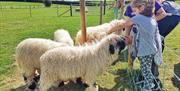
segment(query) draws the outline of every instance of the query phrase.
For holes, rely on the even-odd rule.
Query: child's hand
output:
[[[125,41],[126,45],[128,45],[132,44],[132,36],[125,36]]]

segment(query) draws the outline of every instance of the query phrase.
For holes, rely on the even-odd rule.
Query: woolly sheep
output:
[[[77,78],[81,77],[82,81],[88,84],[88,85],[92,87],[97,76],[101,74],[104,72],[108,65],[109,65],[118,58],[118,54],[125,46],[124,40],[121,39],[118,35],[112,34],[102,39],[101,41],[94,45],[80,46],[76,46],[70,47],[72,46],[61,47],[55,48],[48,51],[43,54],[40,59],[41,72],[40,83],[40,88],[39,86],[40,91],[46,91],[55,83],[53,82],[62,81],[73,80]]]
[[[123,20],[114,20],[109,23],[105,23],[101,25],[90,27],[89,27],[85,30],[87,30],[87,34],[86,37],[87,35],[86,40],[88,42],[93,42],[95,40],[100,40],[105,36],[106,36],[110,29],[114,28],[113,27],[118,25],[119,24],[123,23],[125,21]],[[75,39],[75,44],[77,45],[82,43],[81,35],[81,31],[79,31],[76,36]],[[119,34],[117,35],[121,34],[121,32],[117,32],[114,34]]]
[[[24,79],[27,83],[29,86],[33,80],[33,78],[34,78],[36,74],[35,73],[36,69],[40,74],[40,56],[47,51],[47,50],[52,49],[56,47],[68,46],[67,44],[63,43],[54,42],[54,41],[46,39],[36,38],[30,38],[26,39],[19,43],[16,49],[16,61],[18,64],[18,65],[22,72],[23,76],[26,79]]]
[[[54,41],[59,42],[66,43],[70,45],[71,46],[75,45],[74,44],[74,42],[71,37],[68,31],[67,31],[63,29],[60,29],[54,32]]]

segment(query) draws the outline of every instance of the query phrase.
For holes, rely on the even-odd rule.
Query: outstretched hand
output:
[[[128,45],[132,44],[132,36],[125,36],[125,41],[126,45]]]

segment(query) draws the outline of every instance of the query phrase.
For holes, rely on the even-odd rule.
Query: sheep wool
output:
[[[125,43],[124,42],[118,35],[114,34],[110,34],[94,45],[80,46],[72,46],[60,47],[52,49],[46,52],[41,56],[40,61],[41,72],[40,83],[40,91],[46,91],[52,86],[54,82],[58,81],[62,81],[73,80],[77,78],[82,78],[82,81],[86,83],[90,86],[92,87],[97,76],[103,73],[111,63],[115,61],[118,57],[118,53],[125,47]]]
[[[46,39],[34,38],[30,38],[26,39],[19,43],[16,49],[16,53],[15,58],[16,56],[16,61],[23,75],[23,76],[29,85],[33,79],[35,75],[36,69],[40,74],[40,59],[41,55],[47,51],[47,50],[52,49],[56,47],[68,46],[67,44],[63,43],[54,42],[54,41]]]
[[[63,29],[60,29],[54,32],[54,41],[55,41],[68,44],[69,46],[73,46],[74,44],[74,42],[70,35],[68,31]]]
[[[95,26],[89,27],[86,29],[87,31],[86,41],[88,42],[92,42],[96,40],[101,40],[104,36],[108,35],[107,34],[111,29],[119,24],[121,24],[125,22],[124,20],[112,20],[111,22],[102,24],[102,25]],[[81,35],[82,36],[81,31],[80,30],[76,35],[75,40],[75,44],[78,45],[82,43]],[[121,31],[118,31],[114,33],[120,35],[121,33]]]

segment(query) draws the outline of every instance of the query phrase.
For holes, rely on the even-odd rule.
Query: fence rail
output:
[[[11,5],[0,5],[0,9],[3,11],[10,9],[19,10],[23,9],[27,9],[29,12],[29,16],[33,17],[31,16],[35,15],[33,13],[34,10],[47,9],[56,9],[56,15],[57,17],[65,15],[74,16],[79,16],[79,11],[77,9],[79,8],[79,4],[62,5],[57,4],[58,5],[54,5],[48,8],[43,5],[25,5],[17,6],[13,5],[15,6]],[[87,12],[86,12],[88,16],[100,16],[100,7],[99,5],[93,6],[88,6],[87,4],[86,9],[87,7]],[[102,4],[103,7],[104,5],[108,7],[111,5],[108,4]],[[105,12],[109,10],[107,9],[103,11],[103,12],[105,16]]]

